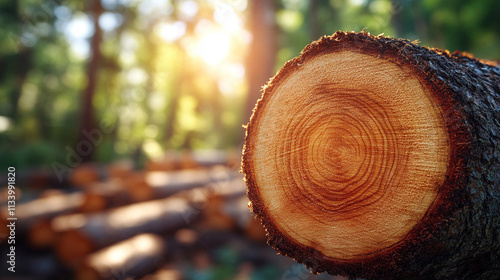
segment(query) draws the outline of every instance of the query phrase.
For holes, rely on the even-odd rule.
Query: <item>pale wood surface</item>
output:
[[[419,80],[404,69],[389,61],[357,52],[344,51],[317,56],[308,60],[270,92],[271,96],[254,120],[257,126],[253,143],[248,143],[258,192],[269,215],[280,231],[301,244],[315,248],[328,257],[342,259],[360,258],[389,247],[401,241],[422,218],[438,195],[438,188],[444,182],[449,154],[448,137],[440,109]]]

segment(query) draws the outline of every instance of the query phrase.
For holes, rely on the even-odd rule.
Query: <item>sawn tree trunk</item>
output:
[[[337,32],[332,36],[324,37],[306,47],[300,56],[289,61],[266,86],[248,125],[243,158],[243,167],[252,211],[260,218],[268,233],[268,243],[281,253],[311,267],[313,271],[369,279],[500,279],[500,68],[491,62],[477,60],[470,55],[420,47],[410,41],[358,33]]]

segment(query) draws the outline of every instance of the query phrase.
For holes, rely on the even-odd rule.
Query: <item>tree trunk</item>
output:
[[[391,24],[394,28],[396,36],[397,37],[403,37],[404,31],[404,27],[403,14],[403,4],[398,0],[391,0],[391,9],[392,11]]]
[[[309,28],[310,38],[313,40],[317,40],[321,35],[321,29],[319,24],[318,15],[318,7],[322,4],[317,0],[310,0],[309,3],[308,12],[308,16]]]
[[[93,99],[96,90],[98,79],[99,62],[101,58],[100,43],[101,45],[102,37],[101,30],[99,24],[99,18],[103,11],[103,8],[100,0],[94,0],[92,11],[93,15],[94,34],[91,40],[91,48],[92,52],[90,60],[87,67],[87,73],[88,81],[87,86],[83,95],[83,99],[81,119],[81,124],[79,132],[78,143],[90,143],[87,138],[86,134],[90,133],[96,128],[96,124],[94,112]],[[90,161],[95,147],[85,147],[88,149],[86,150],[79,151],[81,157],[84,162]]]
[[[247,128],[243,165],[252,210],[261,220],[268,233],[268,243],[283,254],[312,267],[313,271],[370,279],[499,279],[500,275],[500,190],[500,69],[489,62],[476,60],[469,55],[420,47],[408,41],[371,36],[367,33],[339,33],[322,38],[306,47],[300,56],[288,62],[267,85]]]
[[[275,17],[275,7],[273,1],[261,0],[250,1],[251,7],[251,23],[252,41],[250,45],[247,60],[247,74],[249,86],[247,101],[244,116],[247,120],[252,113],[253,105],[258,99],[261,93],[261,86],[268,80],[269,76],[273,73],[275,62],[277,48],[276,47],[276,27],[274,19]]]

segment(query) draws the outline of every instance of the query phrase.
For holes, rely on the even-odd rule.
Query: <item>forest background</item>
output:
[[[140,169],[146,160],[164,156],[168,151],[197,150],[239,150],[243,143],[245,125],[265,83],[286,61],[298,55],[304,46],[323,35],[329,35],[337,31],[362,31],[419,41],[420,45],[469,52],[480,58],[500,60],[500,1],[496,0],[345,0],[313,1],[285,0],[279,1],[247,0],[99,0],[87,1],[65,0],[0,0],[0,169],[14,166],[18,169],[41,168],[62,172],[82,161],[92,160],[105,163],[122,158],[132,158]]]

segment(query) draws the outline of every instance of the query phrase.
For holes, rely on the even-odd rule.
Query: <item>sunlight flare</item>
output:
[[[222,31],[217,31],[208,33],[201,36],[198,43],[196,51],[199,56],[208,64],[213,66],[219,64],[228,56],[230,48],[230,39],[229,35]]]

